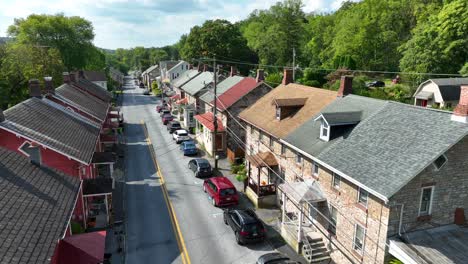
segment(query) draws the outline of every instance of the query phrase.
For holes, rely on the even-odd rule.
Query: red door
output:
[[[425,100],[421,100],[421,105],[422,107],[426,107],[427,106],[427,102],[429,101]]]

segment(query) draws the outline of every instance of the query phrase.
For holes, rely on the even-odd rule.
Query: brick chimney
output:
[[[203,66],[203,72],[206,72],[208,69],[208,67],[205,63]]]
[[[455,108],[451,117],[451,120],[464,123],[468,123],[468,85],[461,85],[460,90],[460,97],[458,105]]]
[[[63,83],[69,84],[70,82],[70,76],[68,72],[63,72]]]
[[[4,121],[5,119],[5,117],[2,109],[0,109],[0,123]]]
[[[45,86],[44,93],[47,94],[55,94],[55,89],[54,89],[52,81],[52,77],[44,77]]]
[[[340,85],[338,92],[337,97],[343,97],[347,95],[352,93],[352,86],[353,76],[341,76]]]
[[[232,77],[237,75],[237,70],[235,66],[231,66],[231,68],[230,75],[228,76]]]
[[[291,69],[286,69],[285,67],[284,71],[282,83],[284,85],[286,85],[293,82],[293,75],[292,77],[293,70]]]
[[[35,79],[31,79],[30,81],[29,79],[29,89],[30,97],[32,97],[41,98],[41,90],[39,80]]]
[[[265,80],[264,74],[264,70],[262,69],[257,69],[256,81],[257,83],[261,82]]]
[[[75,83],[77,82],[76,73],[77,72],[70,72],[69,75],[70,82]]]
[[[84,79],[85,79],[84,72],[83,70],[79,70],[78,73],[78,77]]]

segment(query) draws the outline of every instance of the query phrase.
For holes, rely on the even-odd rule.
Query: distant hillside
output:
[[[114,54],[115,52],[115,50],[107,49],[103,48],[99,48],[100,50],[106,53]]]
[[[10,40],[11,40],[11,38],[5,37],[0,37],[0,44],[3,44]]]

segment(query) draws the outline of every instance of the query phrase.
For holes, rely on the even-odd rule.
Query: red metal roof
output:
[[[209,112],[203,114],[194,116],[195,119],[208,129],[213,132],[214,130],[214,126],[213,121],[214,121],[213,117],[213,113]],[[218,116],[217,121],[218,127],[217,131],[220,132],[224,131],[225,130],[221,120]]]
[[[58,263],[77,264],[88,264],[101,263],[104,258],[104,254],[106,231],[99,231],[95,232],[80,234],[67,237],[60,241],[59,242]]]
[[[245,95],[257,87],[261,83],[257,83],[255,78],[250,77],[246,77],[238,83],[219,96],[217,102],[217,108],[221,111],[225,110],[231,106]],[[214,101],[210,102],[213,106]]]

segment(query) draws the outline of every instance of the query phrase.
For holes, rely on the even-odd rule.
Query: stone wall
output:
[[[454,224],[454,213],[456,208],[461,208],[468,209],[468,158],[468,137],[466,137],[450,149],[445,153],[447,160],[446,164],[438,170],[433,164],[429,166],[416,177],[407,184],[390,199],[391,209],[388,236],[397,235],[401,209],[401,205],[404,204],[402,223],[402,233],[432,227],[436,225]],[[433,186],[432,205],[431,215],[426,216],[420,216],[419,211],[421,200],[422,187]]]

